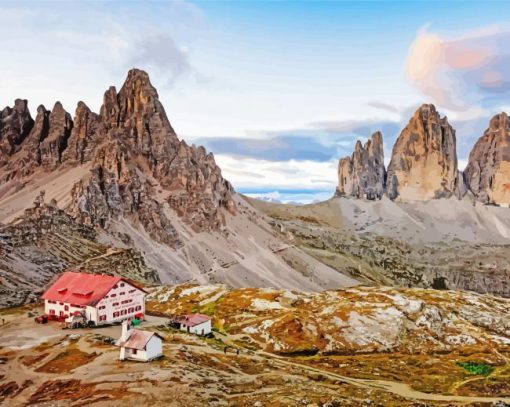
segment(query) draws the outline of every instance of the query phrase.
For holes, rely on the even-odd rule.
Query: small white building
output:
[[[46,290],[42,297],[45,303],[45,314],[50,319],[57,319],[63,321],[74,315],[81,314],[86,321],[97,325],[109,323],[120,322],[126,319],[143,318],[145,311],[145,301],[146,291],[121,277],[101,274],[92,274],[67,271],[60,275],[58,279]]]
[[[190,314],[177,318],[175,321],[179,326],[180,329],[189,333],[200,335],[207,335],[211,332],[212,328],[211,321],[211,317],[207,315],[201,314]]]
[[[162,337],[156,333],[132,328],[129,321],[124,321],[122,324],[122,329],[121,336],[116,343],[116,346],[120,347],[120,352],[119,359],[123,361],[127,359],[146,362],[162,356]]]

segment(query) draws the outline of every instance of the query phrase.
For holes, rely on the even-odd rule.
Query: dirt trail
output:
[[[292,362],[287,359],[265,351],[260,350],[255,352],[257,354],[272,360],[278,364],[288,366],[300,370],[320,374],[331,379],[342,381],[342,382],[367,389],[380,390],[386,391],[405,398],[416,400],[444,402],[452,402],[466,404],[470,403],[495,402],[499,402],[510,403],[510,397],[479,397],[469,396],[447,395],[421,392],[413,389],[406,383],[383,380],[358,379],[345,376],[321,369],[308,366],[303,364]],[[238,335],[227,335],[227,339],[232,340],[237,339]]]

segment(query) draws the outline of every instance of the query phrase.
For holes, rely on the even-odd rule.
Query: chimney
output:
[[[120,340],[122,342],[126,342],[129,338],[132,332],[131,326],[129,321],[128,320],[124,320],[122,323],[122,328]]]

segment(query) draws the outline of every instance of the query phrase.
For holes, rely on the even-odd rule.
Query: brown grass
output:
[[[95,359],[100,354],[94,353],[85,353],[73,347],[69,347],[68,349],[60,353],[53,359],[36,369],[35,372],[54,373],[68,373],[79,367],[89,363]]]

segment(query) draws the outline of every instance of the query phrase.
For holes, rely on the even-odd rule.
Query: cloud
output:
[[[324,201],[332,197],[332,191],[293,191],[295,190],[287,191],[273,191],[269,190],[267,191],[260,191],[256,192],[244,191],[240,191],[245,195],[254,198],[275,203],[282,203],[298,205],[302,205]]]
[[[409,79],[421,92],[440,106],[455,111],[467,111],[474,108],[495,108],[510,97],[510,28],[487,28],[455,37],[445,37],[429,32],[427,28],[423,28],[418,34],[410,48],[406,64],[406,68]]]
[[[318,162],[305,160],[301,161],[292,159],[287,161],[273,161],[220,154],[215,154],[216,161],[222,170],[223,175],[231,182],[237,190],[246,191],[263,190],[261,191],[276,190],[281,192],[285,190],[316,191],[331,191],[332,195],[337,183],[337,159],[326,162]]]
[[[400,124],[396,122],[366,119],[366,121],[356,120],[321,122],[315,122],[303,128],[285,131],[267,131],[257,132],[257,137],[206,137],[193,139],[194,143],[205,146],[209,150],[217,154],[229,155],[233,157],[245,157],[275,162],[292,160],[301,161],[328,162],[352,153],[357,139],[367,140],[373,132],[380,130],[390,146],[400,130]]]
[[[195,71],[190,62],[187,52],[176,44],[175,40],[167,33],[160,32],[154,35],[143,38],[137,39],[128,51],[130,55],[127,58],[130,64],[139,67],[151,70],[151,68],[156,70],[161,74],[166,75],[168,85],[172,84],[180,77],[186,74],[194,73]]]
[[[369,106],[385,111],[392,113],[399,113],[399,109],[397,107],[387,103],[379,101],[370,101],[366,104]]]

